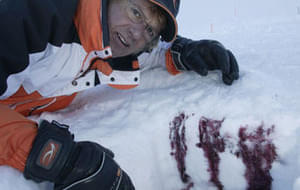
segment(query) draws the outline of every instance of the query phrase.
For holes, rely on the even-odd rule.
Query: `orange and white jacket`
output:
[[[108,0],[62,0],[58,1],[50,0],[2,0],[0,6],[0,22],[1,26],[0,35],[0,141],[0,165],[9,165],[23,171],[33,141],[37,132],[37,124],[25,117],[34,114],[39,114],[44,111],[53,111],[64,108],[71,103],[78,92],[88,89],[97,85],[108,85],[122,89],[132,88],[138,85],[140,78],[140,71],[138,59],[133,56],[112,59],[109,43],[107,20],[107,8]],[[142,55],[140,59],[146,64],[150,61],[158,63],[166,63],[167,69],[173,74],[179,73],[173,65],[169,48],[170,44],[161,43],[160,47],[153,51],[151,55]]]

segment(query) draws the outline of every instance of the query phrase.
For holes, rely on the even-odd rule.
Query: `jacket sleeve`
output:
[[[177,70],[173,62],[173,60],[172,55],[170,50],[172,43],[160,42],[156,48],[155,47],[151,53],[144,53],[138,57],[140,64],[142,72],[143,71],[154,67],[161,66],[165,67],[170,74],[175,75],[180,73],[181,72]]]
[[[7,165],[17,169],[22,172],[24,171],[25,164],[32,145],[34,139],[37,133],[37,127],[36,123],[24,117],[18,113],[12,110],[8,107],[4,105],[0,104],[0,117],[1,115],[0,122],[0,165]]]
[[[60,46],[64,42],[71,42],[75,35],[76,31],[72,20],[77,6],[77,0],[1,0],[0,3],[0,80],[0,99],[6,98],[16,92],[29,73],[30,67],[30,55],[41,52],[46,48],[49,43],[56,46]]]
[[[26,37],[26,33],[24,25],[26,26],[26,22],[23,23],[23,17],[18,9],[19,6],[15,6],[17,0],[3,0],[0,4],[0,24],[1,28],[0,33],[0,96],[6,92],[8,87],[7,84],[8,77],[13,74],[23,71],[28,65],[28,55],[29,51],[27,45],[28,42]],[[11,85],[11,89],[17,90],[22,80],[20,77],[19,80],[13,80],[14,87]],[[18,11],[20,13],[14,13]],[[19,1],[22,5],[21,1]]]

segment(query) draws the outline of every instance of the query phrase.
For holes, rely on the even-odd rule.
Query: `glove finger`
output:
[[[225,84],[230,85],[234,82],[233,81],[238,79],[239,75],[239,68],[236,60],[234,56],[231,51],[227,50],[228,52],[229,57],[230,61],[230,73],[228,74],[223,74],[222,79]]]
[[[217,45],[213,48],[214,52],[213,50],[215,56],[216,62],[216,63],[218,67],[222,72],[224,74],[229,74],[230,70],[230,60],[229,56],[227,52],[222,46],[218,45]]]
[[[233,76],[233,79],[236,80],[239,78],[239,67],[237,61],[235,57],[230,50],[227,50],[230,58],[230,64],[231,62],[230,67],[230,72]]]
[[[208,74],[208,70],[207,66],[201,56],[197,54],[198,55],[190,56],[190,59],[185,62],[187,62],[186,65],[187,65],[189,69],[194,71],[202,76],[206,76]]]
[[[223,82],[227,85],[232,85],[234,79],[233,79],[231,75],[229,75],[223,74],[222,77]]]

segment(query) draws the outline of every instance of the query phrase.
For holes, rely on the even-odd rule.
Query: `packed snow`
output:
[[[267,137],[276,146],[277,158],[273,163],[270,172],[273,179],[272,190],[300,190],[300,34],[300,15],[273,17],[265,17],[261,19],[242,20],[237,18],[220,22],[209,23],[198,27],[184,18],[184,13],[189,11],[183,7],[178,23],[186,28],[180,30],[181,34],[196,39],[214,39],[220,41],[236,55],[240,68],[240,79],[234,82],[232,86],[228,86],[222,83],[219,71],[212,71],[205,77],[200,76],[193,72],[187,72],[172,77],[163,67],[155,67],[143,72],[140,86],[134,89],[123,91],[103,86],[81,93],[67,109],[52,113],[44,113],[40,116],[31,118],[37,120],[42,119],[55,120],[70,125],[77,141],[86,140],[95,141],[112,150],[115,154],[115,159],[131,177],[137,190],[180,190],[188,186],[181,181],[175,158],[171,155],[170,128],[175,117],[182,113],[188,116],[185,120],[185,136],[187,149],[185,158],[186,166],[186,172],[195,185],[190,190],[214,190],[218,188],[210,181],[210,175],[208,161],[202,149],[196,146],[199,142],[199,121],[201,117],[217,120],[224,120],[220,129],[220,136],[228,137],[225,151],[218,154],[220,158],[219,169],[219,180],[226,190],[247,190],[248,184],[245,175],[246,167],[242,159],[231,153],[238,150],[238,133],[241,127],[247,126],[248,132],[253,132],[258,126],[263,125],[268,128],[274,125],[274,132]],[[37,184],[32,181],[26,180],[20,172],[6,166],[0,166],[0,189],[7,190],[48,190],[52,189],[52,184],[48,183]],[[188,24],[192,25],[190,31]]]

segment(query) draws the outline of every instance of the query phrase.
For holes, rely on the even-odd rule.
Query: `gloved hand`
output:
[[[118,165],[113,159],[114,155],[111,151],[94,142],[75,142],[73,139],[73,135],[68,131],[68,126],[60,124],[55,121],[50,122],[44,121],[39,126],[38,132],[27,160],[25,168],[24,175],[27,179],[31,179],[37,182],[46,181],[50,181],[55,183],[54,190],[133,190],[135,189],[129,177]]]
[[[208,70],[221,70],[223,82],[228,85],[231,85],[233,81],[239,79],[239,68],[236,60],[234,56],[231,51],[226,49],[222,44],[217,41],[213,40],[203,40],[195,41],[178,36],[172,45],[171,50],[172,57],[176,68],[180,71],[188,70],[192,70],[203,76],[207,76]]]

